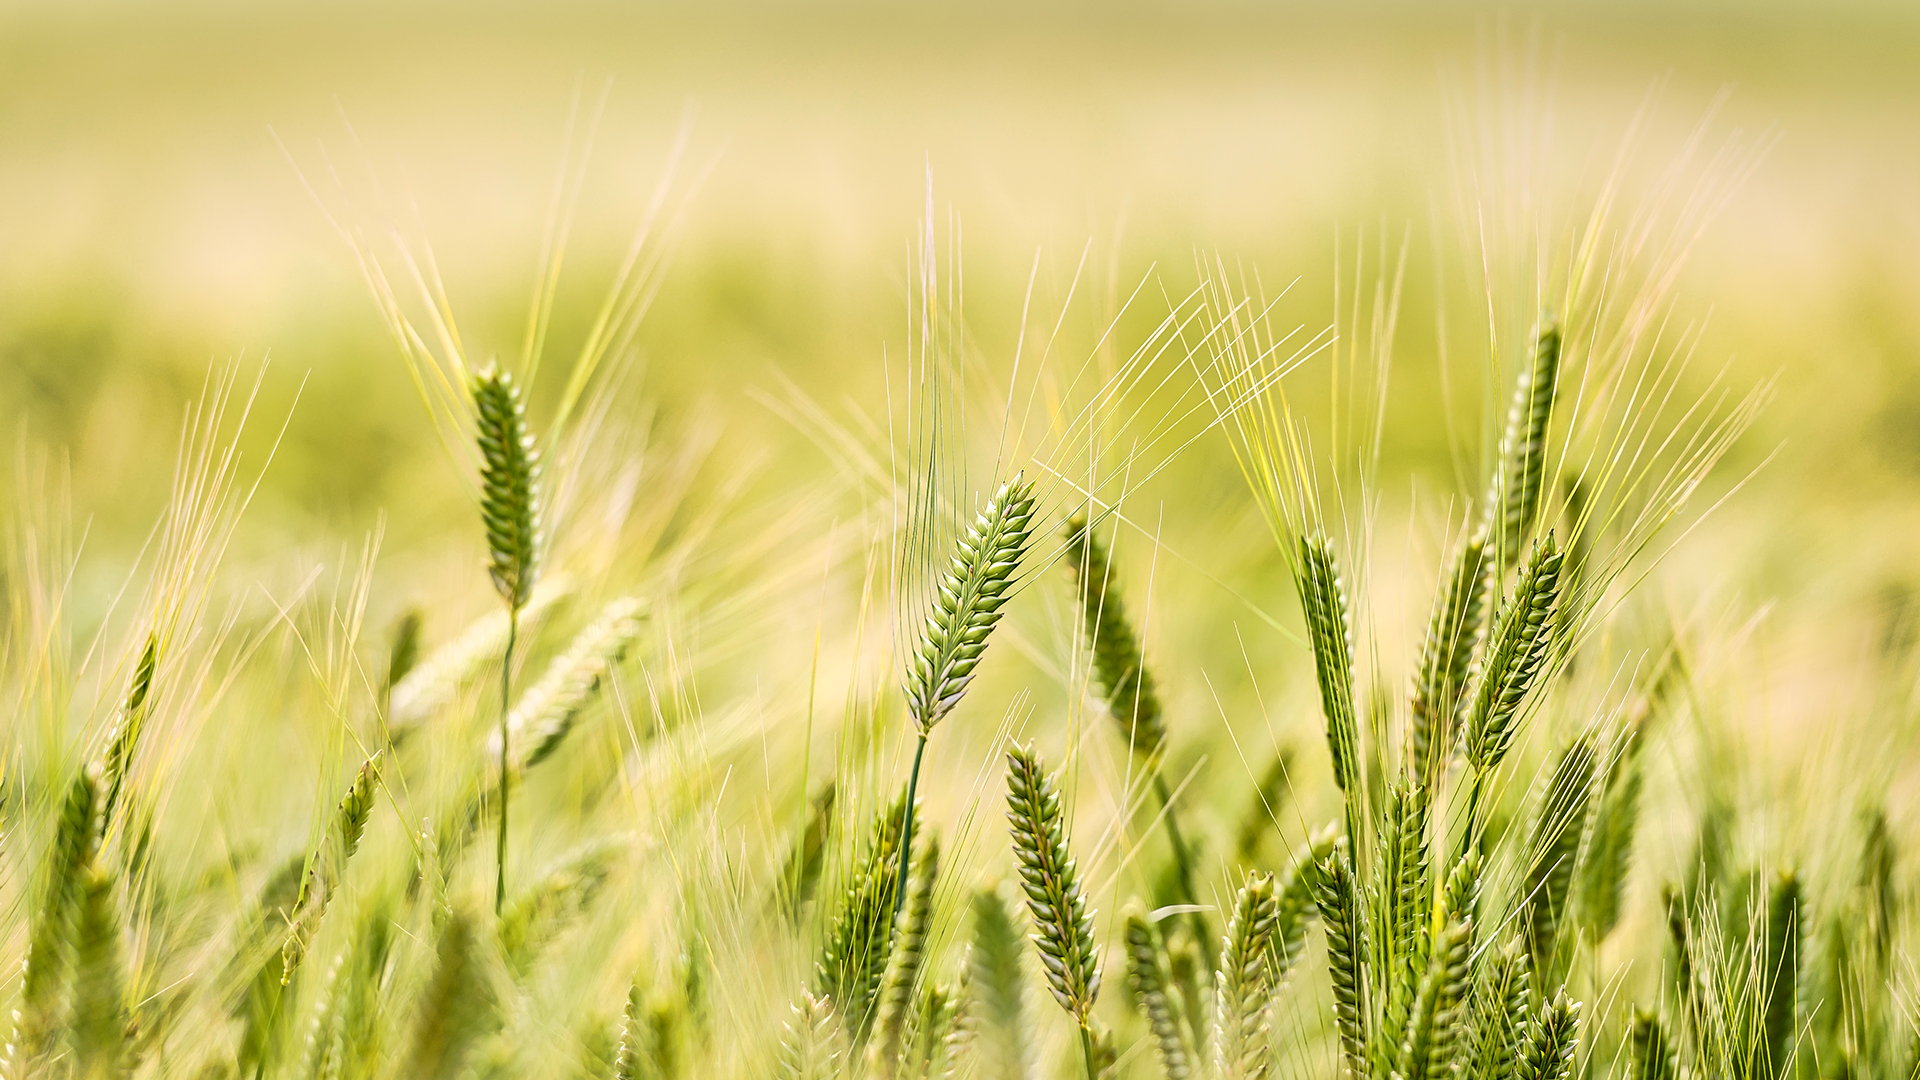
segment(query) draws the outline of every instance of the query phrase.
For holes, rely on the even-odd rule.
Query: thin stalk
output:
[[[897,918],[907,891],[907,879],[912,846],[915,802],[918,777],[927,743],[927,732],[923,730],[919,735],[907,791],[902,834],[894,894],[894,913]]]
[[[1089,1025],[1083,1022],[1079,1027],[1080,1038],[1088,1080],[1099,1080],[1099,1072],[1095,1057],[1095,1051],[1093,1035]]]
[[[1162,810],[1162,817],[1174,855],[1182,902],[1193,907],[1198,907],[1193,881],[1191,850],[1185,842],[1172,805],[1172,794],[1162,774],[1156,769],[1154,776],[1154,789]],[[1210,931],[1202,913],[1197,910],[1189,913],[1189,925],[1205,960],[1206,971],[1217,969],[1217,959]]]
[[[517,637],[518,609],[509,607],[509,632],[503,656],[501,674],[500,745],[499,763],[500,781],[500,809],[497,842],[497,868],[495,909],[496,919],[502,911],[506,887],[509,781],[509,734],[511,665]]]

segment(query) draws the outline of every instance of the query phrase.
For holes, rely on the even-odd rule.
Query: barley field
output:
[[[1920,1075],[1920,186],[1920,15],[1901,3],[1251,4],[336,4],[0,0],[0,731],[0,1077],[1305,1080],[1817,1080]]]

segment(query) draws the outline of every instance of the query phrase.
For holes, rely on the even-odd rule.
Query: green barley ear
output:
[[[1301,536],[1296,582],[1314,654],[1336,785],[1346,794],[1350,804],[1359,797],[1354,784],[1358,775],[1356,715],[1354,709],[1351,626],[1348,603],[1331,543],[1323,536]]]
[[[647,1040],[646,1031],[647,1017],[644,997],[638,980],[630,984],[623,1012],[621,1031],[614,1071],[615,1080],[638,1080],[643,1074],[643,1061]],[[803,991],[802,998],[809,1004],[808,1017],[812,1017],[811,1003],[815,1000]],[[830,1009],[823,1007],[820,1012],[822,1018],[830,1014]],[[796,1014],[800,1014],[801,1006],[798,1002],[794,1007]]]
[[[396,621],[392,630],[386,686],[389,692],[406,678],[419,663],[423,622],[423,613],[417,608],[408,608]]]
[[[1273,939],[1278,922],[1278,908],[1272,876],[1256,872],[1237,893],[1227,930],[1217,986],[1218,1002],[1215,1009],[1215,1048],[1219,1075],[1236,1080],[1262,1080],[1269,1075],[1272,1052],[1269,1042],[1271,997],[1275,978],[1271,963]]]
[[[815,891],[825,862],[837,793],[837,784],[830,779],[811,799],[806,824],[789,857],[781,876],[781,899],[784,910],[789,919],[796,919]]]
[[[346,865],[358,848],[372,811],[383,751],[376,751],[360,768],[353,783],[338,804],[327,840],[311,857],[294,904],[294,915],[283,949],[282,987],[290,983],[344,873]]]
[[[1532,685],[1548,651],[1550,618],[1557,596],[1559,577],[1564,558],[1550,533],[1534,543],[1530,558],[1519,579],[1515,593],[1500,614],[1466,728],[1466,755],[1476,774],[1484,776],[1498,766],[1512,743],[1514,718]]]
[[[459,636],[428,653],[391,684],[388,696],[388,735],[396,744],[402,742],[426,721],[453,703],[461,690],[500,660],[511,636],[538,623],[572,594],[572,582],[563,574],[544,575],[528,604],[516,614],[498,611],[474,621]]]
[[[1625,736],[1630,740],[1609,770],[1594,819],[1588,856],[1581,863],[1574,906],[1587,936],[1596,943],[1606,940],[1620,920],[1639,816],[1643,776],[1638,747],[1645,737],[1644,729],[1637,725]]]
[[[1165,725],[1152,674],[1145,666],[1143,649],[1129,622],[1117,583],[1112,580],[1113,568],[1108,549],[1088,526],[1084,515],[1076,515],[1066,523],[1064,557],[1075,578],[1076,597],[1089,647],[1092,672],[1103,696],[1103,703],[1132,753],[1147,759],[1159,752],[1165,738]]]
[[[1788,870],[1779,875],[1770,891],[1766,921],[1765,970],[1760,974],[1765,997],[1766,1068],[1771,1075],[1784,1075],[1791,1055],[1795,1037],[1794,1009],[1801,954],[1801,925],[1803,916],[1800,883],[1796,874]]]
[[[803,991],[791,1008],[791,1015],[784,1027],[778,1076],[782,1080],[832,1080],[839,1075],[839,1063],[844,1052],[838,1022],[830,1001]],[[629,1026],[637,1026],[638,986],[629,995]],[[632,1055],[635,1065],[617,1073],[617,1080],[634,1080],[639,1076],[637,1052]],[[630,1058],[623,1041],[621,1062],[627,1062]]]
[[[94,770],[84,768],[69,787],[50,853],[46,884],[30,931],[24,982],[14,1016],[15,1031],[4,1052],[5,1075],[14,1077],[16,1061],[25,1065],[24,1074],[31,1074],[53,1045],[75,961],[74,944],[88,887],[88,876],[99,842],[99,778]]]
[[[1430,790],[1437,784],[1455,740],[1460,706],[1471,677],[1472,663],[1484,631],[1494,561],[1488,557],[1486,536],[1481,534],[1468,538],[1456,552],[1433,609],[1430,624],[1422,645],[1411,699],[1409,737],[1414,776]]]
[[[968,974],[972,1006],[970,1017],[980,1065],[978,1075],[989,1080],[1023,1080],[1027,1076],[1021,933],[998,892],[982,889],[972,900],[973,925]]]
[[[1085,1028],[1098,993],[1101,977],[1094,939],[1092,915],[1086,905],[1077,865],[1067,848],[1062,800],[1055,783],[1032,748],[1013,747],[1008,752],[1008,818],[1012,843],[1034,927],[1032,940],[1044,960],[1049,988],[1060,1005]]]
[[[590,906],[612,871],[614,859],[624,846],[624,840],[614,838],[591,842],[561,857],[537,882],[508,905],[500,919],[497,934],[510,973],[518,980],[527,977],[540,953]]]
[[[1863,837],[1857,885],[1870,901],[1864,909],[1867,925],[1867,936],[1877,972],[1886,973],[1892,971],[1894,936],[1897,929],[1899,905],[1896,889],[1896,848],[1884,807],[1876,806],[1861,815]]]
[[[1365,939],[1362,905],[1348,855],[1347,843],[1344,837],[1317,864],[1315,872],[1316,897],[1326,934],[1336,1022],[1348,1080],[1364,1080],[1368,1077],[1367,986],[1363,970]]]
[[[1395,988],[1398,1000],[1389,1005],[1389,1030],[1381,1034],[1392,1044],[1400,1035],[1398,1010],[1407,1006],[1423,959],[1423,935],[1431,914],[1427,835],[1430,803],[1419,789],[1398,781],[1388,785],[1376,850],[1377,862],[1374,886],[1378,893],[1377,938],[1374,971],[1378,984]]]
[[[1488,521],[1489,529],[1501,565],[1509,565],[1538,516],[1546,470],[1546,438],[1555,398],[1557,376],[1562,350],[1562,336],[1558,324],[1545,316],[1536,330],[1532,360],[1517,382],[1499,449],[1499,471],[1485,509],[1489,517],[1497,512],[1499,518]]]
[[[1124,922],[1128,964],[1128,983],[1136,1007],[1146,1020],[1155,1040],[1166,1080],[1187,1080],[1194,1075],[1194,1055],[1186,1034],[1186,1004],[1179,990],[1173,987],[1163,942],[1157,928],[1147,920],[1144,909],[1136,902],[1126,914]]]
[[[1570,1002],[1563,988],[1553,1002],[1544,1007],[1528,1033],[1527,1044],[1519,1063],[1518,1075],[1521,1080],[1566,1080],[1570,1076],[1578,1040],[1578,1003]]]
[[[1441,1080],[1453,1073],[1454,1051],[1470,984],[1472,931],[1469,920],[1454,911],[1434,939],[1432,951],[1406,1025],[1397,1060],[1397,1075],[1407,1080]]]
[[[1505,1080],[1515,1075],[1516,1065],[1525,1049],[1532,1011],[1530,990],[1532,981],[1523,944],[1512,940],[1488,964],[1474,989],[1466,1057],[1462,1058],[1461,1080]]]
[[[147,717],[147,703],[150,696],[157,658],[157,637],[149,634],[133,677],[123,709],[109,740],[102,767],[102,783],[107,792],[101,816],[103,822],[110,824],[122,790],[125,777],[132,764],[132,758]]]
[[[908,1043],[902,1058],[902,1075],[913,1080],[934,1080],[951,1072],[958,1065],[950,1056],[951,1041],[956,1029],[955,1024],[957,1001],[955,989],[948,984],[928,986],[919,997]]]
[[[1526,920],[1524,928],[1534,970],[1543,988],[1559,982],[1557,962],[1559,933],[1586,824],[1587,811],[1594,780],[1596,749],[1592,735],[1582,735],[1561,754],[1547,787],[1531,841],[1525,883]]]
[[[120,1077],[126,1057],[127,1020],[124,993],[125,980],[120,939],[121,930],[114,904],[114,883],[111,876],[98,870],[89,870],[82,884],[75,947],[75,964],[71,1039],[76,1077]]]
[[[921,734],[929,732],[956,704],[963,695],[984,652],[988,637],[998,622],[1015,573],[1029,546],[1035,503],[1032,485],[1017,475],[1004,482],[958,540],[948,568],[942,576],[933,612],[929,616],[906,685],[910,715]]]
[[[893,1077],[908,1048],[908,1025],[915,1006],[915,993],[924,964],[939,865],[940,847],[937,833],[929,832],[912,862],[907,899],[896,918],[888,958],[878,994],[876,1034],[868,1049],[868,1069],[882,1076]]]
[[[1655,1013],[1636,1010],[1630,1036],[1628,1080],[1677,1080],[1675,1055],[1664,1025]]]
[[[511,767],[517,772],[538,764],[556,751],[641,632],[646,606],[639,600],[624,598],[606,605],[595,622],[585,629],[551,663],[540,681],[524,693],[507,720],[508,736],[514,748]]]
[[[456,913],[439,935],[435,973],[425,988],[414,1023],[413,1039],[405,1076],[427,1080],[449,1080],[460,1075],[462,1066],[478,1037],[491,1026],[494,1004],[487,987],[471,917]]]
[[[539,463],[520,390],[509,373],[491,366],[476,375],[472,386],[478,445],[481,457],[482,513],[486,528],[490,576],[503,600],[515,611],[527,605],[538,573],[538,533]]]
[[[829,999],[854,1045],[863,1046],[876,1014],[877,997],[888,960],[896,905],[893,901],[894,878],[890,868],[901,849],[906,804],[902,798],[880,812],[872,824],[865,854],[847,883],[827,941],[817,966],[819,991]]]

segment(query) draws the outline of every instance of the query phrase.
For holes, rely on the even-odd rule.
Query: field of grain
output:
[[[0,1021],[0,1077],[362,1077],[1813,1078],[1918,1076],[1920,591],[1920,19],[1899,4],[1255,5],[491,4],[0,3],[0,506]]]

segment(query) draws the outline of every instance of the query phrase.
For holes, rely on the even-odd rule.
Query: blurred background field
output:
[[[1085,257],[1062,352],[1084,356],[1134,287],[1150,283],[1121,337],[1134,339],[1212,256],[1291,289],[1275,319],[1319,332],[1402,253],[1407,266],[1381,471],[1392,540],[1374,553],[1387,641],[1416,639],[1446,507],[1479,476],[1497,409],[1484,358],[1453,356],[1466,382],[1443,381],[1439,357],[1486,319],[1464,191],[1475,176],[1524,197],[1492,234],[1568,235],[1642,117],[1623,180],[1628,202],[1647,196],[1697,135],[1677,189],[1745,168],[1677,282],[1676,331],[1698,332],[1688,391],[1776,389],[1695,508],[1731,493],[1654,574],[1651,605],[1717,639],[1708,709],[1745,734],[1763,786],[1794,782],[1813,755],[1857,758],[1856,735],[1898,740],[1912,711],[1903,657],[1920,588],[1920,438],[1920,10],[1908,4],[1566,3],[1503,11],[1456,4],[967,5],[625,4],[0,3],[0,423],[10,461],[0,484],[16,513],[69,521],[83,542],[71,616],[82,633],[98,624],[163,508],[184,413],[213,368],[237,362],[243,388],[266,367],[244,442],[248,477],[280,441],[229,555],[225,599],[262,620],[316,564],[351,577],[364,536],[384,528],[369,641],[406,605],[428,604],[431,641],[489,608],[470,484],[444,452],[330,214],[431,245],[475,357],[515,354],[562,158],[586,140],[568,112],[603,99],[559,293],[555,341],[578,342],[682,131],[670,262],[636,343],[657,447],[712,447],[696,488],[733,495],[742,535],[774,519],[803,521],[815,545],[851,510],[826,501],[789,520],[765,509],[838,465],[771,405],[801,392],[846,418],[886,410],[886,358],[906,348],[912,241],[926,208],[960,239],[970,337],[990,366],[1011,356],[1030,270],[1038,322],[1052,319]],[[1127,508],[1164,554],[1127,531],[1119,543],[1161,682],[1240,800],[1267,750],[1222,766],[1220,731],[1283,721],[1279,740],[1321,767],[1312,692],[1285,570],[1221,438],[1203,440]],[[807,605],[813,563],[773,571],[784,604],[728,617],[712,647],[731,707],[801,679],[815,627],[852,609]],[[1066,699],[1067,599],[1061,591],[1015,618],[974,733],[939,749],[943,769],[969,771],[1014,687],[1033,690],[1045,714]],[[289,821],[307,812],[313,761],[298,759],[298,782],[271,794]],[[1330,361],[1297,376],[1306,416],[1325,413]],[[1259,704],[1245,674],[1269,671],[1281,696]],[[1911,823],[1913,793],[1894,786],[1894,819]],[[324,722],[301,745],[321,759]]]
[[[1700,588],[1738,594],[1750,609],[1787,599],[1772,628],[1812,670],[1838,676],[1874,632],[1863,619],[1920,580],[1912,548],[1920,447],[1920,18],[1907,4],[1560,4],[1503,12],[1456,5],[986,5],[957,8],[786,4],[178,5],[6,3],[0,12],[0,417],[9,445],[56,448],[103,579],[138,546],[161,502],[183,407],[214,363],[269,364],[248,445],[257,456],[290,413],[285,440],[241,532],[242,552],[335,551],[386,515],[389,551],[403,555],[468,511],[349,255],[302,184],[368,223],[394,222],[432,247],[478,354],[516,346],[575,93],[605,99],[561,290],[560,341],[581,331],[684,123],[692,126],[679,189],[692,195],[657,302],[641,331],[646,387],[668,431],[717,422],[724,456],[810,470],[799,439],[745,392],[791,380],[818,398],[879,405],[883,350],[903,346],[909,243],[928,196],[963,229],[968,316],[983,351],[1006,351],[1034,254],[1045,309],[1089,249],[1088,321],[1153,271],[1179,292],[1203,250],[1296,286],[1284,314],[1315,329],[1331,321],[1334,269],[1407,246],[1410,259],[1387,451],[1429,470],[1449,435],[1432,406],[1437,313],[1478,318],[1472,282],[1438,295],[1443,251],[1463,247],[1458,196],[1473,156],[1487,147],[1529,161],[1540,221],[1560,230],[1597,190],[1638,111],[1649,110],[1628,191],[1644,190],[1706,117],[1704,151],[1776,140],[1703,237],[1681,283],[1680,317],[1705,322],[1694,367],[1744,386],[1777,377],[1778,393],[1721,478],[1771,462],[1674,562]],[[1222,473],[1205,497],[1239,503],[1237,481]],[[1219,447],[1201,447],[1194,475],[1221,473]],[[1470,392],[1454,425],[1483,422]],[[1826,692],[1806,709],[1845,708]]]

